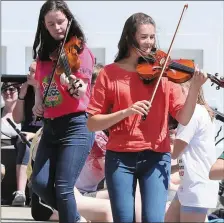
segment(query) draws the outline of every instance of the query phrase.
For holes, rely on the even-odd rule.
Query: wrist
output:
[[[196,83],[192,82],[190,86],[189,93],[190,91],[199,92],[199,91],[201,87],[202,86]]]
[[[121,114],[123,119],[129,116],[130,116],[130,114],[129,109],[125,109],[121,111]]]

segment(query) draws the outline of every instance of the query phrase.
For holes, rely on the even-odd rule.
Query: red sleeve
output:
[[[79,70],[75,73],[74,74],[75,76],[79,78],[91,80],[92,76],[93,69],[94,63],[94,57],[90,50],[86,47],[85,47],[83,51],[80,55],[79,57],[80,57],[81,62]]]
[[[183,93],[182,88],[180,84],[172,83],[174,82],[169,81],[170,87],[169,104],[169,111],[173,118],[176,118],[176,115],[179,110],[181,110],[185,102],[186,98],[186,97]]]
[[[92,93],[89,105],[86,111],[92,115],[101,114],[107,114],[110,107],[112,103],[111,98],[111,90],[110,92],[111,86],[111,82],[108,77],[104,69],[102,69],[99,74],[97,78],[96,82],[92,90]]]

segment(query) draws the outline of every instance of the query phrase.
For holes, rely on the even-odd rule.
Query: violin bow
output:
[[[57,66],[58,66],[59,60],[61,56],[66,40],[69,32],[72,21],[72,18],[68,23],[66,29],[65,37],[64,38],[62,45],[61,44],[60,49],[56,63],[54,65],[50,78],[48,85],[43,97],[42,103],[44,106],[47,97],[48,95],[49,90],[51,86],[52,80],[53,82],[53,77],[54,77]],[[36,115],[34,123],[35,122],[36,123],[37,121],[42,119],[42,117],[37,117]]]
[[[154,88],[152,96],[150,100],[149,101],[152,105],[153,99],[154,101],[155,94],[157,90],[162,77],[164,72],[166,68],[166,66],[168,62],[171,51],[174,41],[175,38],[179,28],[181,22],[183,17],[184,13],[188,7],[188,4],[185,4],[181,14],[181,17],[180,18],[177,26],[173,37],[170,45],[168,50],[166,59],[162,67],[162,69],[157,81],[155,88]],[[145,120],[147,116],[145,115],[143,115],[142,118],[142,120]]]
[[[66,32],[62,45],[61,44],[60,49],[57,60],[52,71],[52,72],[49,83],[48,84],[46,91],[44,95],[42,103],[45,104],[46,97],[48,96],[48,92],[50,88],[53,78],[55,74],[55,71],[58,65],[61,55],[63,51],[64,46],[69,32],[72,22],[72,18],[68,23],[66,30]]]

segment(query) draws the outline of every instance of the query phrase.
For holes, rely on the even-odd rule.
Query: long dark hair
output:
[[[50,60],[49,58],[49,54],[59,45],[60,41],[55,40],[50,34],[46,28],[44,22],[45,24],[45,15],[50,11],[60,11],[66,16],[68,20],[72,19],[72,23],[68,34],[67,41],[69,40],[71,36],[75,36],[81,39],[82,39],[83,43],[85,43],[85,36],[80,26],[74,17],[67,5],[63,0],[47,0],[43,5],[41,8],[39,16],[38,24],[35,38],[33,46],[33,59],[37,59],[37,55],[40,60]]]
[[[119,61],[120,60],[129,56],[129,48],[134,46],[138,48],[139,48],[139,46],[135,38],[135,36],[138,26],[142,24],[152,24],[156,29],[156,25],[153,19],[149,16],[143,13],[135,13],[126,20],[122,33],[121,37],[118,44],[118,53],[114,61],[115,62]]]

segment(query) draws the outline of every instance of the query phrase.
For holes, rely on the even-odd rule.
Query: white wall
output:
[[[166,49],[169,47],[175,29],[185,2],[181,1],[107,1],[68,1],[68,4],[75,16],[82,26],[88,39],[89,46],[93,48],[98,47],[105,48],[105,63],[111,63],[117,51],[117,45],[125,20],[133,13],[141,11],[152,16],[157,23],[158,31],[158,39],[161,48]],[[187,10],[173,46],[174,50],[180,49],[203,50],[203,69],[210,73],[217,73],[224,74],[223,61],[223,26],[223,18],[224,3],[221,1],[189,1]],[[27,65],[25,51],[25,47],[31,47],[33,43],[40,8],[44,1],[2,1],[2,45],[7,47],[6,70],[7,74],[22,74],[26,72]],[[205,86],[205,94],[209,103],[215,106],[222,112],[224,112],[223,93],[223,89],[216,91],[214,86],[210,88],[210,82],[208,81]]]

